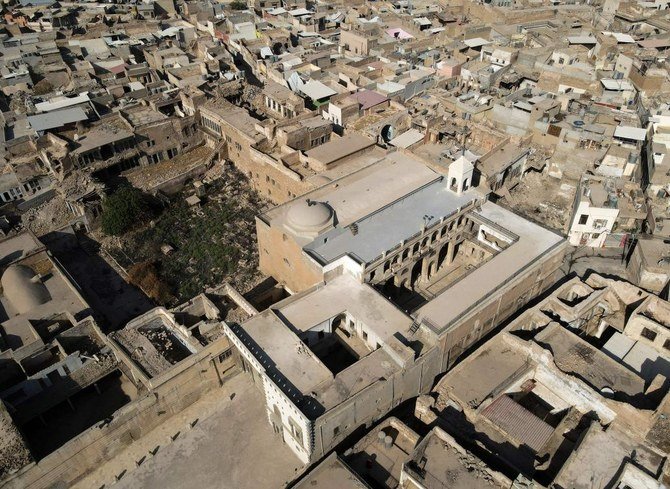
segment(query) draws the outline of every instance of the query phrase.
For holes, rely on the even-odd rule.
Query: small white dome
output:
[[[312,232],[317,231],[332,223],[333,215],[332,209],[324,203],[304,200],[301,200],[294,203],[288,211],[287,216],[287,222],[289,226],[299,232],[303,231],[308,232]]]

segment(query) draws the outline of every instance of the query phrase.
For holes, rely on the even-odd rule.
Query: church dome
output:
[[[4,295],[7,299],[16,313],[23,314],[28,312],[40,305],[48,302],[52,299],[45,285],[39,281],[32,269],[23,265],[11,265],[5,271],[0,279],[3,289]]]
[[[324,203],[306,200],[300,200],[292,205],[288,211],[287,216],[287,222],[289,226],[298,232],[311,232],[318,231],[332,223],[333,217],[333,212],[331,208]]]

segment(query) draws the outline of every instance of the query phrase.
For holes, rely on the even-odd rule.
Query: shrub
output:
[[[128,278],[129,282],[143,290],[147,295],[160,304],[164,305],[168,303],[172,300],[172,295],[169,286],[161,280],[157,264],[150,261],[145,261],[132,265],[128,270]]]
[[[235,1],[231,2],[230,7],[234,10],[244,10],[248,8],[247,3],[242,0],[233,0]]]
[[[138,189],[128,185],[119,188],[112,194],[103,200],[102,208],[101,223],[102,229],[105,234],[112,235],[121,235],[138,223],[144,222],[152,217],[151,207],[148,200],[147,196]]]

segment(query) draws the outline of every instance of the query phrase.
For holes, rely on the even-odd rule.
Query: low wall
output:
[[[176,414],[197,401],[206,394],[219,386],[236,371],[232,355],[221,361],[218,356],[230,347],[227,341],[216,341],[200,352],[185,360],[186,365],[170,379],[115,412],[108,423],[99,422],[38,462],[28,466],[3,482],[6,489],[31,489],[59,487],[69,487],[82,478],[93,469],[110,460],[124,449]]]
[[[175,194],[182,190],[185,182],[196,177],[203,175],[207,170],[210,162],[207,160],[187,171],[161,183],[147,190],[151,193],[161,191],[169,195]]]

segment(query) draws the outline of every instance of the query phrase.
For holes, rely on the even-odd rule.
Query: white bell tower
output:
[[[449,189],[459,195],[470,188],[472,185],[474,170],[474,165],[462,154],[458,159],[451,163],[448,170],[448,181]]]

